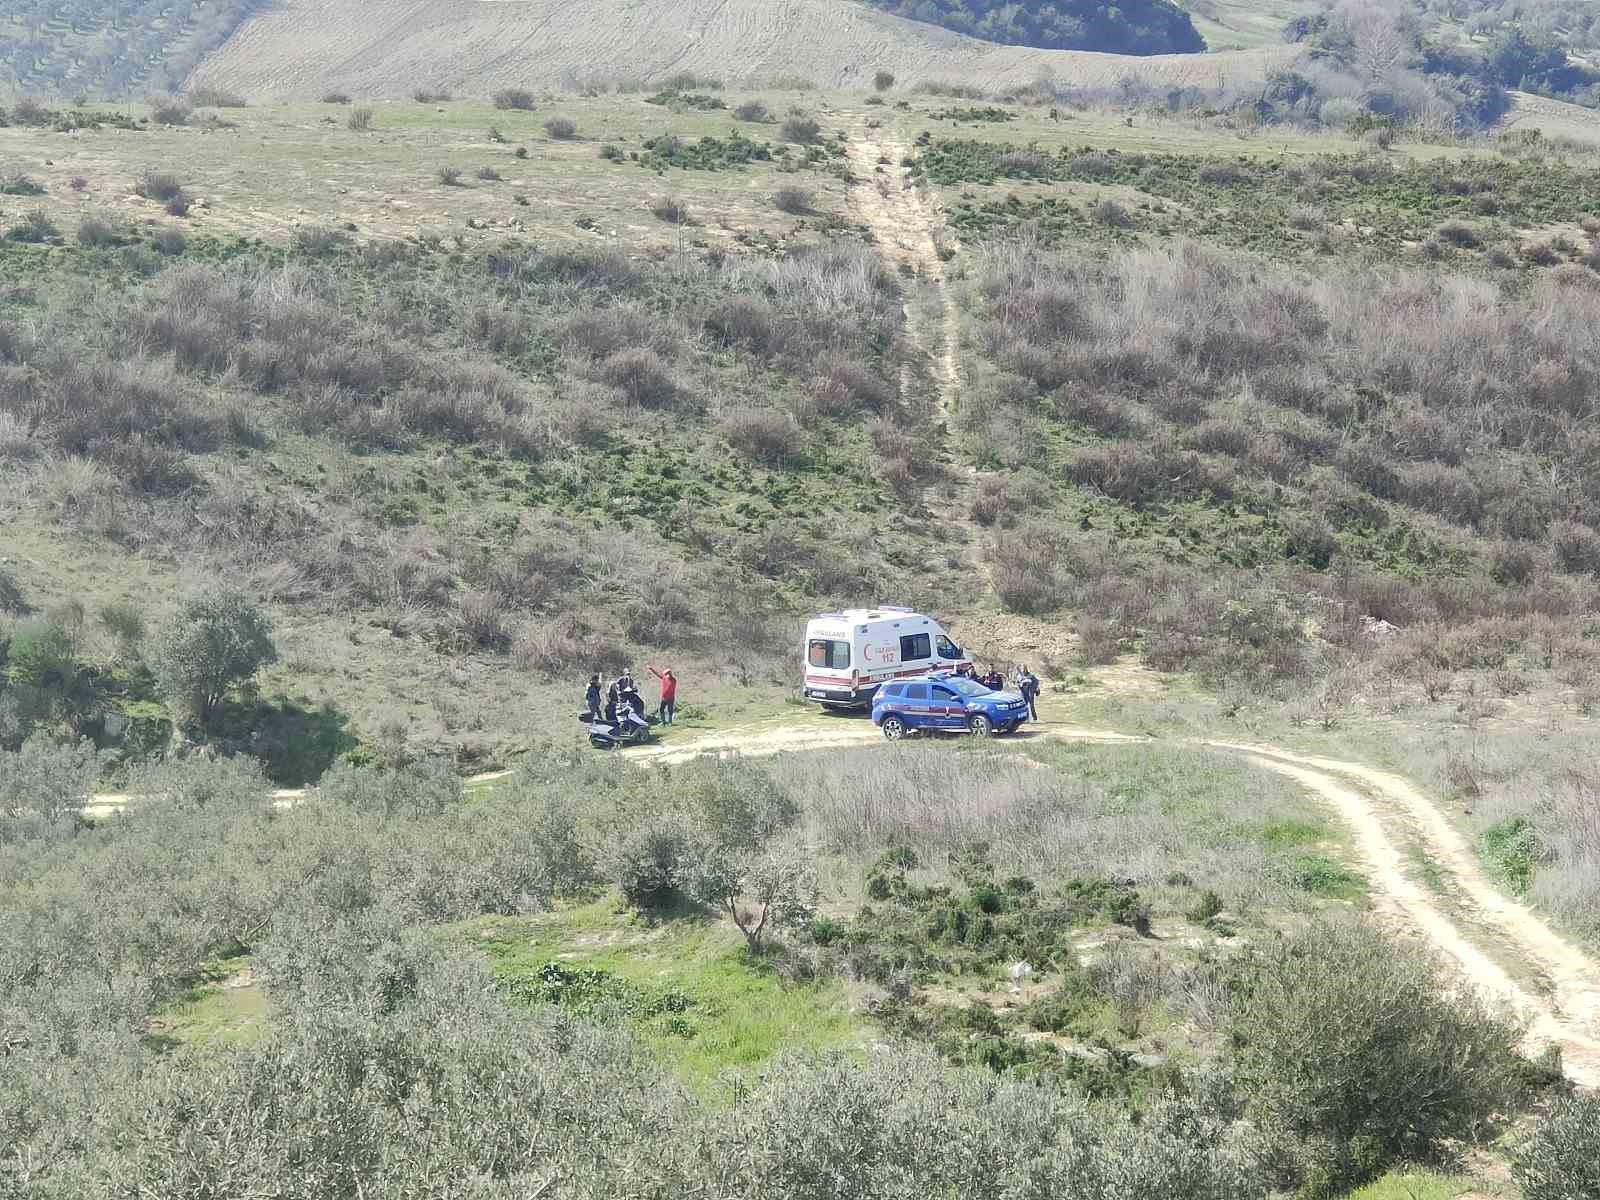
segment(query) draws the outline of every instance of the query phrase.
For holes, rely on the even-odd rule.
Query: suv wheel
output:
[[[882,723],[882,730],[887,740],[900,740],[907,735],[907,728],[900,717],[892,715],[885,718]]]
[[[969,721],[969,730],[976,737],[989,737],[993,732],[993,724],[987,716],[980,714],[974,714]]]

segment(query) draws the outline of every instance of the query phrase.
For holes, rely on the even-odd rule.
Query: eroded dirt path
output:
[[[909,168],[902,165],[911,150],[904,141],[863,124],[851,128],[848,143],[849,162],[855,181],[850,190],[850,203],[855,214],[872,232],[879,252],[895,267],[931,284],[939,301],[939,321],[929,322],[912,303],[906,308],[907,336],[928,354],[942,416],[947,427],[952,423],[960,388],[958,365],[959,335],[959,311],[947,282],[936,233],[941,224],[930,204],[912,182]]]

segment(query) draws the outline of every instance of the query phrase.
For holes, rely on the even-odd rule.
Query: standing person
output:
[[[619,686],[620,680],[611,682],[607,690],[605,716],[608,723],[613,724],[619,724],[619,704],[624,700]]]
[[[1031,719],[1038,720],[1036,701],[1040,688],[1040,681],[1025,663],[1020,669],[1020,689],[1029,707]]]
[[[591,673],[586,692],[586,703],[591,720],[596,722],[600,720],[602,713],[602,693],[600,683],[601,678],[599,672]]]
[[[649,670],[660,682],[661,691],[658,718],[663,725],[671,725],[674,719],[677,682],[674,672],[670,667],[662,670],[647,665]]]

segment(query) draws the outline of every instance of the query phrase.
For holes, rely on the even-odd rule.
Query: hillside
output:
[[[231,35],[251,12],[264,6],[261,0],[71,0],[5,0],[0,5],[0,92],[115,96],[176,89],[200,62]]]
[[[1142,55],[1161,53],[1197,53],[1207,48],[1187,12],[1167,0],[1134,0],[1113,5],[1092,0],[1066,0],[1060,3],[1022,4],[990,2],[939,4],[924,0],[869,0],[876,8],[1002,44]]]
[[[1136,58],[996,45],[837,0],[596,0],[578,7],[560,0],[412,3],[401,0],[284,0],[252,18],[195,73],[192,83],[234,89],[254,98],[314,97],[336,87],[366,98],[408,95],[419,86],[483,95],[505,86],[544,88],[657,80],[682,72],[757,85],[800,78],[823,88],[868,88],[876,70],[891,69],[906,86],[929,80],[984,81],[987,86],[1023,86],[1047,74],[1063,82],[1110,86],[1128,74],[1159,84],[1212,84],[1220,70],[1239,79],[1261,78],[1268,64],[1285,60],[1288,50],[1272,48],[1203,61],[1181,55]]]
[[[1594,1191],[1600,1084],[1600,834],[1595,821],[1600,675],[1600,155],[1591,115],[1521,97],[1515,127],[1476,137],[1390,121],[1267,125],[1259,100],[1175,111],[1117,86],[1104,106],[1042,88],[978,91],[704,86],[270,104],[7,105],[0,121],[0,1071],[0,1195],[26,1200],[213,1195],[884,1200],[990,1196],[1019,1200],[1568,1200]],[[1037,719],[1011,734],[890,742],[864,717],[816,711],[799,696],[801,622],[832,605],[892,600],[934,611],[983,666],[1032,665],[1045,682]],[[681,677],[677,719],[649,745],[599,753],[575,721],[587,675],[655,664]]]

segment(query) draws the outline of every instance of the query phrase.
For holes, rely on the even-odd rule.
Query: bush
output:
[[[277,660],[268,619],[248,596],[238,591],[217,590],[188,599],[181,604],[177,615],[158,640],[152,665],[161,688],[170,703],[206,724],[215,714],[232,687],[252,679],[261,667]]]
[[[21,172],[13,172],[0,179],[0,195],[21,196],[38,196],[47,194],[47,189],[31,177]]]
[[[25,614],[31,611],[31,606],[28,604],[12,569],[4,564],[0,564],[0,613],[7,613],[17,615]]]
[[[821,140],[821,125],[815,118],[803,110],[796,109],[791,111],[782,124],[780,132],[784,141],[804,145],[812,145]]]
[[[658,910],[682,899],[694,890],[707,848],[683,818],[673,812],[652,815],[637,827],[619,836],[607,853],[608,874],[630,906],[643,910]]]
[[[147,624],[143,614],[135,605],[123,603],[112,603],[102,607],[98,616],[99,625],[117,641],[119,655],[125,658],[135,657],[147,633]]]
[[[220,108],[248,108],[248,101],[240,94],[212,86],[203,86],[189,92],[189,100],[194,106]]]
[[[571,118],[557,116],[549,119],[544,123],[544,127],[549,137],[555,140],[573,140],[577,135],[577,125]]]
[[[1600,1096],[1586,1096],[1570,1100],[1550,1116],[1518,1154],[1513,1163],[1513,1175],[1521,1187],[1524,1200],[1597,1200],[1600,1196]]]
[[[374,126],[375,112],[371,107],[358,107],[352,111],[347,121],[347,125],[350,130],[360,132],[370,131]]]
[[[489,182],[495,182],[502,181],[503,178],[500,172],[492,166],[487,165],[478,169],[476,176],[480,181]]]
[[[28,212],[22,221],[8,230],[5,236],[10,241],[28,244],[42,244],[55,241],[62,236],[59,228],[42,209],[35,209]]]
[[[751,100],[736,106],[733,110],[733,114],[736,120],[749,123],[769,123],[773,121],[770,111],[764,103]]]
[[[102,761],[90,741],[59,743],[42,733],[34,733],[14,752],[0,751],[0,816],[18,820],[28,813],[52,822],[79,810],[99,777]]]
[[[658,219],[668,223],[681,225],[689,223],[689,210],[687,205],[683,200],[673,197],[668,197],[657,201],[652,207],[651,211]]]
[[[352,101],[351,96],[345,92],[336,90],[326,93],[322,98],[322,102],[326,104],[341,105],[349,105]]]
[[[600,366],[600,377],[608,384],[622,391],[630,401],[644,408],[662,408],[671,405],[677,395],[677,387],[665,362],[653,351],[646,349],[629,349],[616,352],[608,356]]]
[[[89,214],[81,219],[76,237],[79,244],[86,247],[99,248],[120,246],[129,240],[128,231],[113,214]]]
[[[1423,1161],[1447,1139],[1470,1137],[1478,1124],[1518,1096],[1526,1070],[1516,1051],[1523,1032],[1515,1020],[1490,1007],[1472,988],[1450,978],[1433,951],[1421,943],[1392,941],[1378,929],[1360,923],[1321,923],[1303,935],[1243,961],[1238,969],[1232,1030],[1233,1068],[1247,1114],[1271,1137],[1282,1137],[1275,1166],[1284,1183],[1298,1185],[1305,1196],[1332,1196],[1377,1175],[1396,1160]]]
[[[20,625],[12,634],[5,663],[6,676],[12,684],[40,691],[60,693],[70,689],[76,676],[77,670],[73,641],[61,624],[47,620],[33,620]]]
[[[775,409],[757,408],[741,408],[729,412],[721,419],[719,430],[736,452],[745,457],[778,465],[795,456],[803,444],[802,432],[793,416]]]
[[[495,108],[501,110],[509,110],[532,111],[535,106],[535,98],[532,92],[525,89],[515,88],[507,88],[496,92],[493,96],[492,101]]]
[[[149,102],[151,107],[151,119],[160,125],[175,126],[186,125],[192,115],[192,110],[188,101],[180,97],[162,97],[153,99]]]
[[[295,230],[293,241],[296,250],[301,253],[310,257],[323,257],[348,248],[351,241],[349,234],[344,230],[323,226],[303,226]]]
[[[459,168],[447,165],[439,168],[436,174],[441,185],[452,187],[462,186],[462,172]]]
[[[777,190],[773,196],[773,205],[781,211],[793,215],[806,215],[812,211],[813,193],[807,189],[796,186],[785,186]]]
[[[147,168],[135,181],[134,192],[141,197],[160,202],[166,202],[184,193],[184,185],[174,174]]]
[[[414,101],[420,104],[430,104],[445,103],[454,99],[448,90],[433,90],[426,88],[418,88],[412,94]]]
[[[428,757],[415,763],[386,767],[337,764],[326,773],[318,785],[318,794],[326,803],[384,817],[416,820],[438,815],[460,806],[465,795],[461,779],[445,760]]]
[[[891,89],[897,81],[894,73],[885,69],[880,69],[874,73],[873,85],[876,91],[881,92]]]

